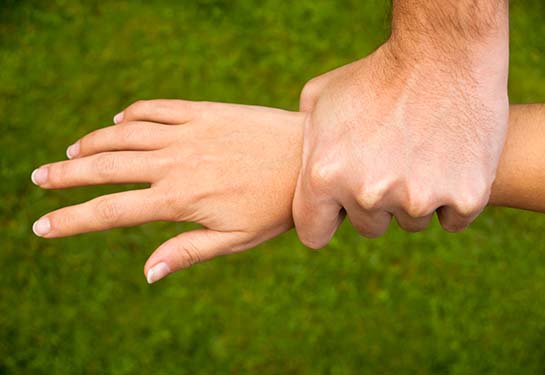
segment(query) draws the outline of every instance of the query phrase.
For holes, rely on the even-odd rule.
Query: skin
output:
[[[262,107],[174,100],[139,101],[115,117],[118,124],[89,133],[67,149],[70,160],[46,164],[33,172],[32,181],[44,189],[56,189],[99,184],[147,182],[151,187],[102,196],[78,205],[62,208],[44,215],[32,226],[37,235],[47,238],[63,237],[88,232],[159,221],[197,222],[204,228],[183,233],[165,242],[150,257],[143,268],[149,282],[153,282],[175,271],[214,257],[249,249],[292,228],[292,201],[300,166],[305,114]],[[522,105],[512,107],[508,137],[489,204],[520,208],[545,212],[545,105]]]
[[[393,2],[392,34],[388,41],[369,56],[313,79],[307,83],[301,94],[300,109],[310,114],[305,125],[303,159],[293,203],[293,215],[299,239],[308,247],[319,248],[327,244],[346,214],[355,228],[365,237],[375,237],[385,233],[394,215],[401,227],[408,231],[420,231],[427,227],[435,210],[443,227],[449,231],[462,231],[482,210],[488,201],[506,134],[509,107],[507,89],[509,47],[508,42],[508,1],[488,0],[399,0]]]

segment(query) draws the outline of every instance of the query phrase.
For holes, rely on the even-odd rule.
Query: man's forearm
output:
[[[429,53],[447,56],[459,56],[460,52],[466,54],[474,48],[502,50],[508,49],[509,18],[508,0],[439,0],[435,1],[421,0],[393,0],[392,39],[402,48],[409,49],[415,53]]]

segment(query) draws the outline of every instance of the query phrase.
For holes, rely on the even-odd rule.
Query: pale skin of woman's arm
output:
[[[116,116],[115,125],[100,129],[84,136],[66,150],[69,160],[44,165],[33,172],[32,181],[41,188],[56,189],[99,184],[150,183],[148,188],[102,196],[78,205],[62,208],[42,216],[33,226],[34,232],[41,237],[52,238],[158,221],[196,222],[204,228],[183,233],[165,242],[150,256],[144,268],[147,281],[152,283],[175,271],[214,257],[250,249],[292,228],[292,201],[300,166],[305,114],[264,107],[176,100],[138,101]],[[512,105],[507,139],[490,200],[490,204],[545,212],[545,105]]]

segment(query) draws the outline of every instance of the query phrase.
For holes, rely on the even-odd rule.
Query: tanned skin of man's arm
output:
[[[496,179],[492,188],[492,193],[489,204],[499,206],[503,206],[545,212],[545,104],[526,104],[522,105],[510,105],[510,116],[508,132],[506,141],[498,169]]]
[[[455,64],[461,69],[471,70],[470,66],[463,65],[488,58],[498,61],[505,60],[495,68],[500,68],[509,62],[502,57],[509,48],[509,0],[392,0],[392,31],[389,43],[392,54],[400,64],[416,64],[420,61],[430,57],[438,63]]]
[[[421,36],[421,40],[432,41],[436,40],[438,45],[462,46],[472,42],[476,42],[492,38],[505,31],[508,26],[508,0],[438,0],[434,1],[424,0],[393,0],[392,9],[392,32],[393,36],[402,35],[417,38]]]

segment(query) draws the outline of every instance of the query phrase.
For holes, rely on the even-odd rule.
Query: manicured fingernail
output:
[[[51,229],[50,220],[46,217],[42,217],[33,224],[32,228],[34,233],[38,236],[42,237],[48,233],[49,233],[50,229]]]
[[[78,140],[77,142],[68,147],[66,151],[66,154],[69,160],[75,157],[79,154],[80,147],[80,143]]]
[[[124,115],[123,111],[122,113],[121,111],[120,113],[116,114],[113,119],[115,125],[116,124],[117,124],[123,121]]]
[[[156,265],[149,270],[146,277],[149,284],[151,284],[161,279],[166,276],[170,273],[170,269],[168,265],[166,263],[162,262]]]
[[[36,185],[40,185],[46,182],[47,181],[48,173],[48,168],[46,167],[41,167],[37,169],[35,169],[32,173],[31,178],[32,182]]]

